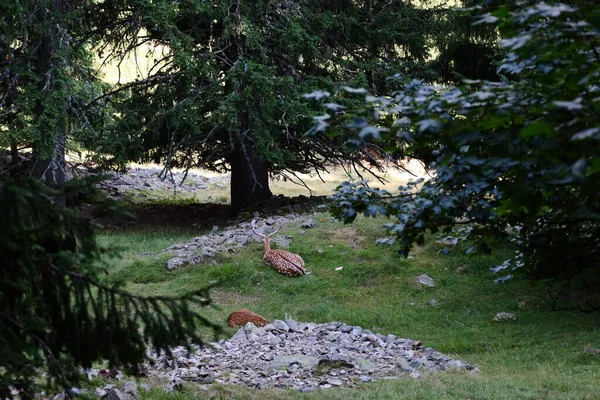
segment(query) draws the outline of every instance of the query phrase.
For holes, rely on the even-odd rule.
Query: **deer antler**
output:
[[[266,237],[270,237],[278,232],[281,228],[277,223],[275,226],[276,227],[274,231],[268,234],[265,234],[258,231],[256,227],[256,220],[252,220],[251,225],[251,227],[254,233],[264,238]]]
[[[269,236],[264,234],[257,231],[256,226],[256,220],[252,220],[251,225],[251,227],[254,233],[264,238]]]
[[[274,231],[267,235],[268,236],[270,237],[271,236],[278,232],[281,228],[278,224],[275,224],[276,229]]]

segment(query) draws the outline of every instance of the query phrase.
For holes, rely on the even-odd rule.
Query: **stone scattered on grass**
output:
[[[313,228],[317,225],[316,221],[315,221],[311,218],[302,223],[301,227],[304,228],[308,229]]]
[[[285,321],[275,320],[261,329],[249,324],[240,330],[230,339],[202,348],[194,347],[190,354],[182,347],[173,349],[171,358],[164,354],[149,353],[153,362],[144,366],[147,375],[169,380],[168,389],[172,390],[184,380],[205,384],[213,382],[224,384],[240,384],[255,388],[281,387],[309,391],[319,388],[342,387],[352,387],[363,382],[396,377],[403,375],[417,378],[435,372],[458,369],[477,373],[477,368],[451,358],[431,348],[425,348],[417,341],[379,333],[338,322],[321,324],[297,322],[289,318]]]
[[[501,322],[501,321],[512,320],[516,320],[517,316],[515,314],[504,312],[498,312],[494,318],[494,321]]]
[[[199,264],[209,259],[213,259],[218,253],[227,252],[235,252],[235,248],[240,248],[248,245],[254,242],[262,242],[263,238],[255,234],[252,230],[249,221],[228,227],[221,230],[214,230],[210,233],[205,235],[193,238],[185,242],[175,244],[155,254],[157,255],[170,254],[174,256],[165,263],[168,270],[173,270],[185,265],[194,265]],[[290,215],[269,217],[265,222],[282,226],[288,223],[299,221],[302,217],[297,214],[288,214]],[[276,235],[271,238],[271,242],[275,244],[280,248],[289,248],[292,237],[281,235]]]
[[[132,398],[136,400],[140,399],[140,395],[137,384],[135,382],[131,381],[126,381],[123,388],[123,393],[124,395],[128,395]]]
[[[433,287],[435,286],[435,281],[429,276],[425,274],[420,274],[422,275],[418,275],[416,279],[417,283],[424,286]]]
[[[209,178],[190,171],[186,175],[182,172],[173,172],[165,176],[163,168],[128,168],[127,172],[123,173],[111,172],[107,172],[108,178],[98,185],[110,194],[119,197],[126,193],[134,191],[145,192],[153,191],[166,192],[192,193],[201,190],[207,190],[213,187],[221,187],[224,181],[224,177]],[[185,182],[181,182],[185,176]]]
[[[105,394],[100,398],[103,400],[128,400],[129,396],[123,394],[119,389],[115,388],[111,389],[107,390],[109,391],[105,391]]]
[[[457,274],[461,274],[467,272],[468,270],[469,269],[465,266],[458,266],[455,270],[455,271]]]

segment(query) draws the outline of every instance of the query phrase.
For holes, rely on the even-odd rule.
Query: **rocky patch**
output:
[[[218,227],[213,228],[213,232],[205,235],[193,238],[186,242],[175,244],[158,253],[158,255],[169,253],[174,256],[166,262],[166,269],[171,270],[176,269],[184,265],[192,265],[201,263],[208,259],[214,258],[220,252],[232,252],[253,242],[262,242],[263,238],[255,234],[252,230],[250,222],[245,222],[219,230]],[[265,219],[264,223],[268,225],[277,225],[282,226],[291,222],[301,221],[307,219],[297,214],[290,214],[285,216],[276,216]],[[271,238],[271,242],[276,244],[280,248],[288,248],[290,244],[292,237],[283,235],[276,235]]]
[[[160,168],[147,168],[129,168],[125,173],[109,172],[106,174],[110,177],[99,185],[110,194],[116,197],[120,197],[126,193],[135,191],[141,194],[149,192],[162,193],[170,192],[191,193],[201,190],[208,190],[213,187],[226,188],[228,184],[228,176],[209,178],[191,171],[187,173],[171,171],[166,172]]]
[[[421,342],[392,335],[376,334],[372,331],[338,322],[321,324],[276,320],[262,328],[249,323],[231,338],[204,348],[196,348],[189,354],[182,346],[173,350],[173,357],[151,353],[152,363],[146,366],[149,375],[167,379],[171,387],[185,380],[205,384],[217,383],[228,384],[240,384],[259,389],[272,387],[291,388],[303,391],[311,391],[318,388],[351,387],[361,383],[379,379],[388,379],[405,375],[416,379],[434,372],[457,370],[477,372],[477,368],[449,357],[431,348],[422,346]]]

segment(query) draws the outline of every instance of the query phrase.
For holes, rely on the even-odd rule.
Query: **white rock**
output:
[[[290,329],[288,325],[283,321],[279,320],[274,320],[272,323],[273,327],[277,330],[288,332]]]
[[[435,285],[434,279],[429,276],[424,274],[423,274],[417,276],[416,280],[418,284],[430,287],[434,287]]]
[[[499,321],[510,320],[516,320],[517,316],[515,314],[504,312],[498,312],[494,318],[494,321],[501,322]]]

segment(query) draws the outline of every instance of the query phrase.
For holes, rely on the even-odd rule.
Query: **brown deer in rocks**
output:
[[[247,309],[241,309],[231,313],[227,320],[228,325],[232,327],[241,327],[245,326],[248,322],[252,322],[255,326],[260,327],[264,326],[270,322],[265,318]]]
[[[280,227],[277,225],[275,230],[269,234],[265,234],[256,230],[256,220],[253,220],[251,224],[254,233],[264,238],[264,253],[263,260],[269,264],[278,272],[285,275],[286,275],[295,277],[311,273],[306,271],[304,260],[299,255],[283,250],[278,249],[274,250],[270,250],[270,237],[279,231]]]

